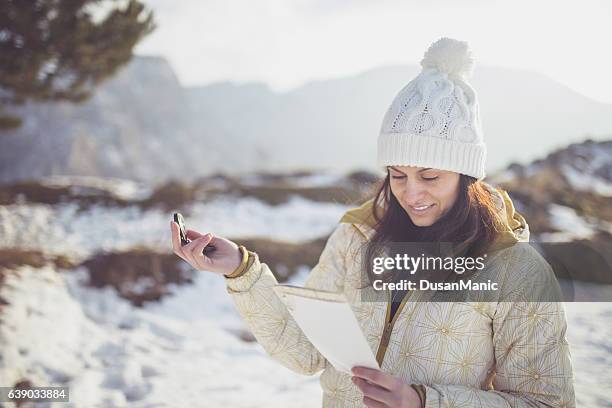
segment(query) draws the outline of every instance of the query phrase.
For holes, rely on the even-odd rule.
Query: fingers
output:
[[[179,233],[179,227],[177,223],[173,221],[171,221],[171,227],[172,237],[173,249],[174,253],[186,261],[189,262],[189,261],[183,252],[182,249],[180,242]]]
[[[198,269],[206,269],[206,265],[204,256],[202,254],[202,249],[211,241],[212,235],[208,234],[197,239],[182,247],[184,253],[187,257],[192,265],[193,266]]]
[[[352,377],[353,382],[360,390],[366,398],[372,400],[373,404],[367,406],[379,406],[378,403],[381,406],[390,406],[394,400],[394,396],[390,391],[375,384],[370,383],[363,379],[358,377]]]
[[[204,236],[204,234],[202,234],[194,230],[188,229],[185,232],[188,239],[193,240],[197,239]]]
[[[389,406],[385,404],[367,397],[364,397],[363,401],[365,405],[369,408],[388,408]]]
[[[201,238],[196,238],[198,239],[193,240],[187,244],[182,246],[181,248],[183,252],[183,253],[189,261],[190,263],[195,264],[195,260],[193,256],[193,247],[201,242]]]
[[[205,236],[193,230],[187,230],[188,239],[195,239],[185,246],[181,245],[179,234],[179,227],[177,223],[171,220],[171,226],[173,249],[174,253],[190,264],[195,268],[200,269],[206,269],[206,264],[205,259],[202,255],[202,249],[209,243],[212,238],[211,234]],[[199,247],[199,252],[195,252],[198,250],[195,246]],[[207,240],[203,238],[207,236]]]
[[[195,260],[198,260],[205,261],[209,258],[203,255],[203,250],[212,240],[212,234],[209,233],[200,238],[199,238],[195,241],[198,244],[194,245],[192,254]]]
[[[354,367],[352,370],[353,375],[360,378],[364,379],[371,383],[378,385],[388,390],[394,390],[397,386],[398,380],[394,377],[390,375],[379,370],[363,367]]]

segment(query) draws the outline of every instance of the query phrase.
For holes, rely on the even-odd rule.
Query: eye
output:
[[[407,176],[403,175],[391,175],[391,178],[393,179],[400,180],[398,179],[403,179]]]
[[[439,176],[434,176],[436,177],[422,177],[423,180],[427,181],[431,181],[435,180],[439,178]]]

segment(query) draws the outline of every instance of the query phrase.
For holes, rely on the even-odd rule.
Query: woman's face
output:
[[[460,177],[459,173],[429,168],[406,166],[389,166],[391,191],[416,226],[423,227],[431,226],[452,208],[459,194],[459,183]]]

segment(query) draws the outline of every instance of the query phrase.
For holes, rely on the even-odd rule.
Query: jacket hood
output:
[[[492,192],[493,200],[497,208],[498,221],[495,226],[498,234],[489,251],[491,251],[512,245],[517,242],[529,242],[529,227],[524,217],[516,211],[512,201],[505,190],[495,188],[485,182],[484,185]],[[372,211],[374,200],[373,198],[358,207],[350,210],[345,213],[339,223],[348,223],[352,224],[363,234],[369,238],[374,231],[376,224]]]

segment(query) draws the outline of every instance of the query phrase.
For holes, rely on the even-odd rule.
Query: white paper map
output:
[[[323,291],[288,285],[276,285],[274,290],[309,340],[326,359],[338,370],[345,373],[351,374],[351,367],[360,366],[379,369],[379,366],[351,308],[343,294]]]

